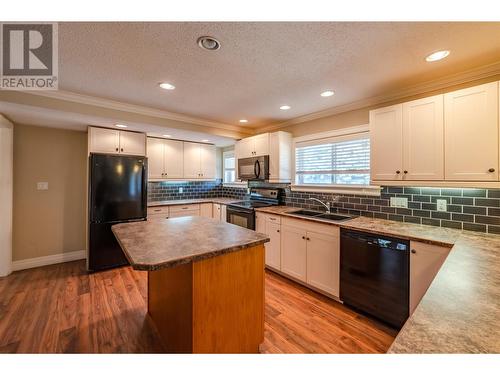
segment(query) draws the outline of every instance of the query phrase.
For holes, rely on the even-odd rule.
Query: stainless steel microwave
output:
[[[269,179],[269,155],[263,156],[238,159],[238,178],[243,181],[256,180],[260,180],[264,181]]]

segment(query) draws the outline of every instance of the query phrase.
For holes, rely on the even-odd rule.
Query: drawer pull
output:
[[[491,173],[495,172],[495,169],[494,168],[490,168],[488,171]]]

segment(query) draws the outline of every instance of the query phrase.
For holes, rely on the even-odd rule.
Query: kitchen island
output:
[[[264,243],[269,241],[267,236],[238,226],[202,217],[182,217],[158,221],[147,221],[118,224],[111,228],[133,269],[148,271],[148,313],[155,324],[167,351],[173,353],[257,353],[264,334]]]

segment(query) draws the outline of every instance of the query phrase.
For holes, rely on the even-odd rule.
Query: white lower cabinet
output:
[[[331,227],[332,231],[336,235],[311,232],[308,231],[306,235],[307,247],[307,283],[315,287],[325,291],[335,296],[339,297],[339,282],[340,254],[338,228]]]
[[[185,205],[171,206],[169,210],[169,217],[172,218],[180,217],[193,216],[200,216],[200,204],[189,204]]]
[[[449,254],[450,248],[444,247],[413,241],[411,241],[410,248],[411,248],[410,259],[410,315],[412,314],[422,298],[431,284],[434,278]]]
[[[221,214],[221,204],[214,203],[213,205],[212,212],[212,217],[215,219],[220,221],[222,219]]]
[[[221,204],[221,221],[223,222],[227,222],[227,206],[225,204]]]
[[[306,231],[292,226],[282,225],[281,228],[281,271],[297,279],[306,282],[307,263],[306,265],[307,258]]]
[[[267,234],[270,238],[270,242],[266,243],[266,252],[265,261],[266,265],[279,270],[281,267],[281,227],[279,223],[267,222],[266,225]]]
[[[205,217],[212,218],[213,216],[213,204],[211,203],[204,203],[200,204],[200,216]]]

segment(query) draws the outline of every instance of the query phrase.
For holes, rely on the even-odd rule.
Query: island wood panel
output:
[[[0,353],[149,353],[166,352],[154,323],[147,313],[147,272],[125,267],[88,274],[84,261],[76,261],[15,272],[7,277],[0,278]],[[265,278],[265,338],[260,347],[260,353],[385,353],[398,332],[376,321],[351,310],[339,303],[267,270]],[[42,292],[44,299],[38,298]]]
[[[264,245],[260,245],[176,267],[149,272],[149,292],[148,311],[159,332],[167,352],[178,353],[258,353],[260,344],[264,338]]]

